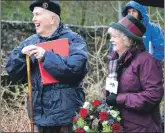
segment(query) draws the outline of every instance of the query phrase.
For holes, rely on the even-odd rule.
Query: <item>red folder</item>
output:
[[[53,49],[53,52],[62,56],[68,56],[69,52],[69,48],[68,39],[66,38],[63,39],[55,40],[42,43],[37,44],[37,46],[39,46],[43,48],[47,51],[51,51],[49,50]],[[43,84],[50,84],[60,82],[57,80],[53,77],[43,68],[42,63],[43,62],[39,61],[38,60],[40,73],[41,75],[41,79]]]

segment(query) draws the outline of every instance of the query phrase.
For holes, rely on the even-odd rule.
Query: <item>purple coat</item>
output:
[[[150,132],[155,132],[159,133],[161,132],[160,123],[160,118],[159,103],[160,103],[164,93],[162,78],[163,80],[163,74],[161,64],[147,52],[142,52],[136,57],[135,58],[122,74],[120,78],[118,93],[117,100],[117,104],[119,104],[121,108],[121,113],[123,120],[124,131],[127,133],[131,132],[141,132],[145,133]]]

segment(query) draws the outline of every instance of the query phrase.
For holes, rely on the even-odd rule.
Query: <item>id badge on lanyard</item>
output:
[[[107,77],[106,80],[106,90],[107,90],[111,93],[117,94],[118,88],[118,81],[115,80],[111,78]]]

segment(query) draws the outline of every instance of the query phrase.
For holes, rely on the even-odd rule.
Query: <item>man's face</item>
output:
[[[52,26],[53,22],[52,24],[53,21],[51,12],[43,8],[39,7],[35,7],[33,11],[33,17],[32,21],[35,25],[36,32],[42,36],[46,37],[49,36]]]
[[[139,18],[139,14],[137,10],[132,8],[131,8],[127,10],[127,14],[130,15],[131,15],[137,19]]]

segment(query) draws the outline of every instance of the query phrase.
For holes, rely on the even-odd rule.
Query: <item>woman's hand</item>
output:
[[[108,94],[110,95],[106,97],[106,102],[109,106],[112,105],[110,106],[116,105],[116,102],[117,94],[111,93],[112,94]]]

